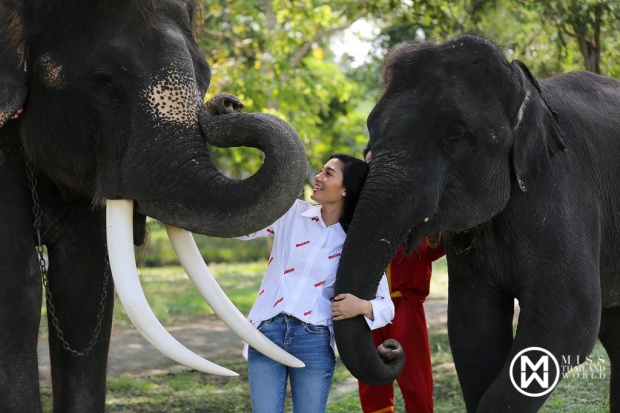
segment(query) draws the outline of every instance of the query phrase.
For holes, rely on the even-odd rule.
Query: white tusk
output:
[[[201,255],[191,233],[183,229],[170,225],[165,225],[169,238],[178,257],[186,272],[200,293],[219,318],[223,321],[241,338],[256,350],[273,359],[287,366],[301,368],[305,366],[303,362],[288,353],[267,338],[255,328],[227,297],[208,268]]]
[[[161,324],[152,311],[142,289],[136,267],[133,244],[133,200],[106,200],[106,209],[107,241],[111,269],[118,296],[128,316],[144,338],[164,354],[179,363],[199,371],[225,376],[238,376],[238,374],[208,361],[197,355],[177,341]]]

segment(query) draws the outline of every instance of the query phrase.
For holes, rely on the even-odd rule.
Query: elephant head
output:
[[[553,111],[548,107],[538,84],[525,65],[518,61],[508,62],[498,48],[481,38],[464,36],[443,44],[404,44],[397,47],[386,57],[383,75],[384,92],[367,119],[373,162],[345,242],[336,281],[336,293],[350,293],[369,299],[376,290],[382,273],[401,244],[411,250],[424,235],[443,231],[449,234],[468,230],[496,216],[504,207],[514,191],[527,191],[537,174],[564,145]],[[343,362],[357,378],[367,383],[378,385],[390,382],[399,374],[397,360],[382,361],[374,350],[368,329],[363,327],[363,320],[351,319],[334,323],[336,338]]]
[[[2,121],[22,103],[26,107],[20,124],[23,143],[27,155],[67,196],[93,196],[98,203],[106,199],[133,199],[141,213],[196,232],[217,236],[237,236],[268,225],[285,212],[300,191],[306,160],[294,131],[280,120],[267,115],[245,114],[218,117],[198,116],[211,77],[209,68],[193,39],[194,1],[100,2],[86,4],[78,1],[47,2],[25,1],[3,1],[3,13],[8,21],[4,36],[3,65],[11,63],[12,75],[2,81],[13,86],[3,90]],[[255,175],[245,180],[230,180],[216,169],[205,144],[205,139],[220,146],[245,145],[258,147],[266,152],[265,163]],[[17,57],[22,61],[21,70],[15,65]]]
[[[143,242],[146,215],[172,226],[208,235],[226,237],[243,235],[265,227],[284,213],[300,193],[308,169],[305,151],[295,131],[281,119],[265,114],[242,113],[235,97],[218,96],[208,105],[202,105],[212,75],[194,40],[193,28],[196,23],[195,2],[190,0],[104,1],[80,1],[0,0],[0,132],[6,143],[14,139],[34,166],[42,183],[53,189],[41,191],[42,204],[47,202],[46,193],[55,192],[54,206],[78,199],[88,199],[94,214],[108,204],[108,217],[115,200],[127,200],[136,210],[124,221],[133,227],[137,245]],[[230,179],[215,167],[207,143],[223,147],[252,146],[265,151],[265,162],[253,176],[242,180]],[[25,109],[17,121],[9,120],[20,106]],[[108,222],[108,227],[118,228],[118,222]],[[133,252],[131,241],[122,243]]]

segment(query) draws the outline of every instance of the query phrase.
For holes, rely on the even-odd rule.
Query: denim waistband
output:
[[[308,323],[300,320],[294,316],[282,312],[271,318],[271,319],[266,320],[264,321],[268,323],[275,322],[284,322],[294,324],[299,324],[303,326],[308,325],[315,325],[315,324]],[[317,327],[318,326],[329,327],[328,325],[316,324]]]
[[[298,322],[304,324],[306,324],[294,316],[284,313],[279,313],[279,314],[273,317],[269,320],[266,321],[277,322],[287,322],[285,321]]]

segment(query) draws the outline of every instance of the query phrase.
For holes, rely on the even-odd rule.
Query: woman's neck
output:
[[[343,212],[343,207],[341,203],[336,205],[321,205],[321,215],[324,223],[328,227],[335,224],[339,222]]]

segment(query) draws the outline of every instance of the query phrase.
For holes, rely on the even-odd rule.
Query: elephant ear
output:
[[[543,95],[541,87],[526,65],[517,59],[512,61],[512,65],[522,83],[524,98],[514,123],[514,134],[512,152],[512,162],[516,178],[521,190],[525,192],[530,188],[532,181],[538,172],[548,166],[552,157],[557,153],[566,149],[563,139],[563,135],[559,123],[559,116],[548,104]]]
[[[25,70],[25,66],[21,60],[22,54],[17,50],[23,47],[23,29],[19,15],[16,10],[3,3],[0,7],[0,38],[0,128],[24,105],[28,92],[27,76]]]

